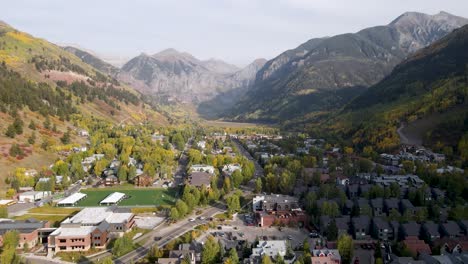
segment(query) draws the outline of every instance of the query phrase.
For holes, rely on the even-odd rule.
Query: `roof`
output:
[[[392,229],[388,221],[384,220],[383,219],[379,217],[375,217],[374,219],[373,217],[373,222],[376,228],[381,229],[385,229],[389,230]]]
[[[211,174],[210,174],[206,172],[201,172],[197,171],[191,173],[189,179],[189,183],[194,186],[203,186],[201,185],[209,186],[211,182]]]
[[[109,223],[123,223],[130,219],[133,215],[133,213],[114,213],[112,214],[106,218],[106,221]]]
[[[410,251],[416,254],[421,253],[431,254],[431,250],[428,244],[426,244],[423,240],[415,239],[407,239],[403,241],[403,242]]]
[[[373,208],[382,208],[384,204],[384,200],[381,198],[375,198],[377,199],[372,199],[371,202],[371,204]]]
[[[338,217],[340,218],[336,218],[335,221],[338,230],[342,229],[341,230],[345,229],[347,230],[349,226],[350,220],[350,218],[348,217]]]
[[[439,225],[435,223],[432,221],[428,221],[423,224],[424,229],[432,236],[440,236],[439,229]]]
[[[402,198],[401,203],[404,208],[414,208],[414,205],[407,199],[403,199]]]
[[[115,204],[122,200],[125,196],[125,193],[118,192],[114,192],[109,195],[103,200],[99,203],[102,204]]]
[[[85,208],[78,213],[74,216],[65,220],[61,223],[68,224],[94,225],[99,224],[105,220],[108,222],[116,223],[120,219],[127,219],[133,214],[126,212],[121,212],[117,211],[117,208],[105,207],[88,207],[90,208]]]
[[[87,196],[87,194],[81,193],[78,192],[71,195],[58,202],[58,205],[74,204],[81,200],[82,199]]]
[[[460,235],[461,231],[461,229],[457,223],[453,221],[447,221],[449,222],[445,223],[442,224],[443,228],[447,234],[451,236],[455,236]]]
[[[363,215],[361,216],[352,218],[353,226],[358,229],[365,229],[369,227],[370,220],[369,216]]]
[[[395,198],[391,198],[389,199],[385,199],[384,202],[387,208],[398,208],[399,206],[398,207],[399,200]]]
[[[18,220],[4,219],[4,220],[0,222],[0,235],[2,235],[8,231],[12,230],[16,230],[20,232],[21,233],[30,233],[37,229],[45,227],[45,226],[47,222],[45,221],[38,221],[35,219],[22,220]]]
[[[70,227],[66,226],[68,227],[60,227],[50,234],[50,236],[58,236],[62,237],[75,236],[73,237],[80,236],[85,236],[93,232],[97,227],[95,226],[84,226],[74,227]]]
[[[413,221],[412,222],[401,224],[401,228],[402,227],[404,231],[407,236],[419,236],[420,232],[420,225]]]
[[[267,241],[261,240],[258,243],[257,247],[253,248],[252,251],[252,255],[255,256],[260,256],[265,254],[271,256],[275,256],[278,254],[284,256],[286,252],[287,246],[287,244],[285,240],[271,240]]]

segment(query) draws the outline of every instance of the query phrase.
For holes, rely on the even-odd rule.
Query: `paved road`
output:
[[[143,244],[143,246],[134,251],[115,260],[116,264],[132,263],[146,256],[149,250],[155,245],[159,247],[163,247],[172,240],[182,235],[188,231],[201,224],[201,221],[194,221],[182,220],[177,223],[173,224],[155,232],[151,235],[150,235],[148,240]],[[206,217],[210,217],[223,211],[224,211],[224,208],[210,207],[203,212],[200,216]],[[160,241],[155,241],[155,237],[161,237]]]
[[[115,260],[114,263],[122,264],[127,263],[133,263],[145,257],[149,250],[154,246],[163,247],[172,240],[182,235],[188,231],[205,222],[200,220],[190,221],[188,216],[187,218],[171,225],[164,224],[157,227],[150,232],[135,240],[135,242],[140,243],[142,246],[131,252]],[[202,216],[206,218],[214,216],[214,215],[225,211],[225,206],[219,203],[216,207],[212,206],[205,208],[202,214],[196,216],[195,214],[191,215],[192,218]],[[112,255],[108,252],[93,257],[89,257],[89,262],[82,262],[82,264],[101,259],[101,260]],[[162,238],[156,241],[155,238]]]

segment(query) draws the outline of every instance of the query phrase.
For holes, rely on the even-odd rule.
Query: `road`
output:
[[[254,179],[258,177],[260,177],[264,176],[264,172],[263,168],[258,162],[258,160],[254,159],[251,154],[247,151],[239,141],[238,139],[232,139],[232,141],[236,146],[238,150],[239,150],[241,154],[251,161],[254,162],[255,168]]]
[[[199,220],[191,222],[187,220],[183,220],[169,226],[165,226],[159,230],[155,230],[149,237],[143,245],[143,246],[115,260],[114,263],[131,263],[145,257],[151,247],[155,246],[162,247],[164,246],[172,240],[182,235],[188,231],[201,224]],[[202,214],[198,215],[207,218],[224,211],[224,208],[212,207],[208,207]],[[155,241],[155,237],[161,237],[160,241]],[[195,214],[191,217],[195,218]]]
[[[177,238],[197,226],[205,222],[200,220],[190,221],[188,216],[187,218],[171,225],[164,224],[155,228],[150,232],[135,240],[136,243],[140,243],[142,246],[131,252],[114,260],[114,263],[122,264],[127,263],[133,263],[145,257],[150,249],[154,246],[163,247],[173,239]],[[217,204],[216,206],[210,206],[203,210],[202,214],[197,215],[193,214],[189,217],[193,218],[202,216],[203,217],[208,218],[225,211],[225,206],[221,204]],[[96,261],[111,256],[111,253],[107,252],[90,258],[88,262],[82,262],[82,264],[91,262],[92,261]],[[156,241],[155,238],[162,238]]]

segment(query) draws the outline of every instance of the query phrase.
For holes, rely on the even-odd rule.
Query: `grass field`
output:
[[[138,189],[133,187],[129,187],[125,188],[115,188],[93,189],[84,189],[79,192],[87,194],[87,197],[78,203],[77,206],[88,207],[95,206],[99,206],[99,203],[110,194],[114,192],[120,192],[125,193],[128,197],[119,203],[120,206],[149,206],[170,205],[174,204],[176,199],[175,196],[178,190],[177,188],[170,189],[152,188],[142,188]]]
[[[53,226],[57,227],[64,219],[77,213],[81,209],[75,208],[62,208],[47,206],[42,207],[38,207],[30,209],[27,214],[22,215],[14,218],[17,220],[26,220],[32,218],[42,221],[50,221]]]

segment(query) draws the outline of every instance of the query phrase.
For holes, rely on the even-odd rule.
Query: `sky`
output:
[[[288,49],[292,49],[309,39],[357,31],[367,27],[387,24],[406,11],[414,11],[433,14],[443,11],[468,18],[468,0],[275,0],[77,0],[3,0],[0,9],[0,19],[18,29],[58,44],[70,44],[92,51],[108,59],[128,59],[142,53],[153,54],[170,47],[189,53],[200,59],[217,58],[241,66],[249,63],[257,58],[271,59]]]

